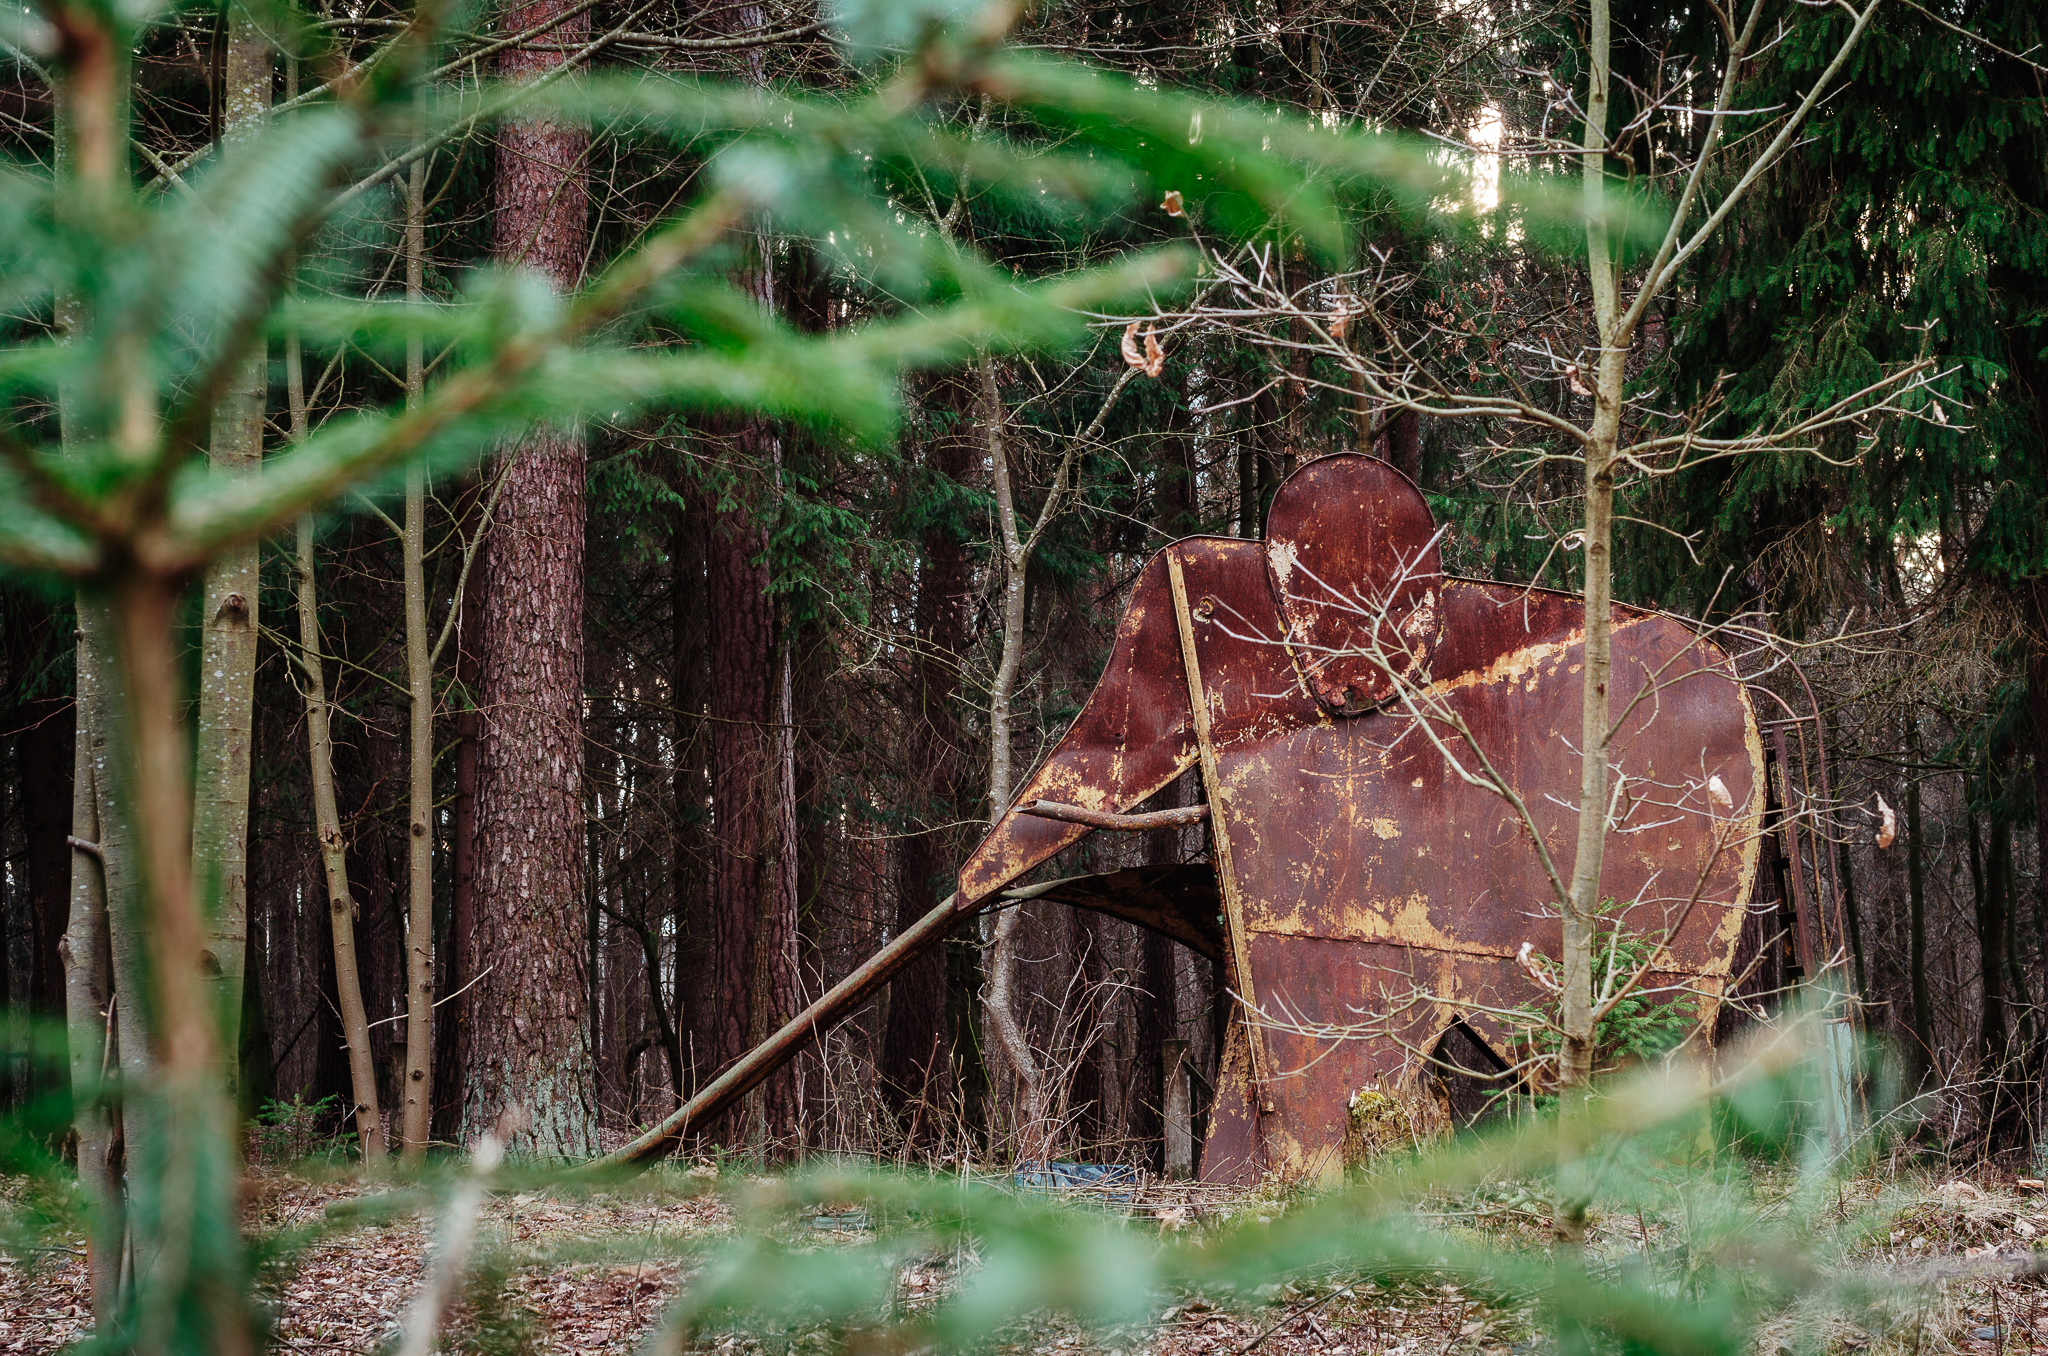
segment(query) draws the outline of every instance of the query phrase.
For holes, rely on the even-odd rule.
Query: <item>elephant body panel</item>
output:
[[[1292,730],[1245,718],[1245,704],[1288,683],[1290,666],[1276,635],[1196,625],[1197,645],[1215,713],[1223,832],[1229,834],[1251,983],[1240,986],[1267,1054],[1262,1116],[1265,1166],[1315,1172],[1337,1163],[1352,1093],[1411,1076],[1451,1022],[1462,1020],[1512,1063],[1505,1013],[1533,1007],[1547,997],[1519,956],[1558,956],[1562,937],[1555,892],[1525,820],[1539,833],[1556,873],[1568,879],[1572,862],[1583,634],[1576,599],[1535,609],[1525,626],[1516,588],[1453,580],[1444,587],[1445,636],[1494,635],[1496,652],[1465,646],[1435,658],[1469,663],[1418,688],[1406,708],[1332,718],[1303,700],[1264,703],[1289,708]],[[1676,619],[1630,609],[1616,615],[1613,709],[1623,717],[1611,759],[1625,787],[1605,859],[1603,888],[1626,932],[1671,957],[1648,984],[1690,987],[1704,1022],[1725,983],[1759,849],[1764,792],[1760,738],[1744,692],[1721,653]],[[1249,1166],[1249,1156],[1220,1144],[1208,1157],[1211,1174]],[[1520,794],[1521,807],[1461,774],[1499,780]]]

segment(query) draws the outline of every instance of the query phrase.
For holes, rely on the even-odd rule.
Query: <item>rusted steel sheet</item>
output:
[[[1206,788],[1243,926],[1223,947],[1257,1006],[1232,1031],[1203,1171],[1211,1181],[1238,1178],[1267,1167],[1313,1172],[1335,1166],[1350,1094],[1370,1083],[1399,1082],[1450,1023],[1462,1019],[1499,1049],[1503,1012],[1544,998],[1516,956],[1524,944],[1555,957],[1561,929],[1537,842],[1568,878],[1575,835],[1584,614],[1575,596],[1442,576],[1426,506],[1413,486],[1384,463],[1347,455],[1311,463],[1282,486],[1271,510],[1272,540],[1192,539],[1169,548],[1141,574],[1102,681],[1067,736],[1024,786],[1020,801],[1051,799],[1113,814],[1133,807],[1197,760],[1189,678],[1203,691],[1216,772]],[[1602,892],[1619,901],[1627,929],[1662,947],[1658,982],[1689,982],[1709,1007],[1725,979],[1756,864],[1765,797],[1757,720],[1725,654],[1675,618],[1617,607],[1612,688],[1618,826],[1609,838]],[[1080,837],[1086,827],[1008,813],[962,869],[960,898],[971,907]],[[1194,664],[1185,666],[1167,577],[1171,563],[1185,579]],[[1475,782],[1497,775],[1522,798],[1528,823],[1504,795]]]

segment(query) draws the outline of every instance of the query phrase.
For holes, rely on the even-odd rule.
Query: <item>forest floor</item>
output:
[[[660,1169],[626,1189],[586,1194],[506,1191],[482,1206],[469,1276],[442,1335],[442,1349],[505,1353],[629,1352],[638,1348],[685,1277],[677,1246],[729,1233],[740,1175],[703,1165]],[[1835,1319],[1780,1318],[1757,1333],[1756,1356],[1989,1356],[2048,1351],[2048,1281],[2024,1274],[2037,1240],[2048,1241],[2048,1195],[2014,1190],[2010,1181],[1933,1177],[1852,1183],[1841,1208],[1883,1197],[1891,1225],[1853,1259],[1857,1266],[1923,1282],[1883,1331],[1872,1333]],[[1491,1309],[1452,1285],[1413,1283],[1391,1288],[1269,1286],[1249,1308],[1188,1297],[1142,1328],[1090,1332],[1050,1318],[1007,1333],[994,1349],[1016,1356],[1252,1356],[1415,1356],[1526,1356],[1544,1349],[1534,1313]],[[387,1350],[424,1275],[433,1222],[416,1210],[336,1229],[333,1214],[369,1203],[359,1180],[316,1172],[254,1167],[248,1176],[247,1221],[258,1239],[316,1235],[258,1285],[274,1321],[275,1348],[318,1355]],[[33,1252],[0,1253],[0,1353],[55,1353],[89,1334],[82,1239]],[[1272,1196],[1231,1196],[1165,1188],[1141,1193],[1131,1212],[1159,1228],[1179,1228],[1214,1216],[1278,1210]],[[1632,1216],[1599,1222],[1590,1243],[1597,1250],[1625,1252],[1656,1243],[1655,1228]],[[1487,1231],[1535,1245],[1548,1231],[1537,1211],[1492,1212]],[[903,1298],[912,1304],[947,1287],[943,1261],[902,1271]],[[820,1215],[809,1222],[824,1245],[862,1232],[860,1219]],[[753,1338],[725,1336],[700,1340],[696,1349],[718,1356],[761,1356]]]

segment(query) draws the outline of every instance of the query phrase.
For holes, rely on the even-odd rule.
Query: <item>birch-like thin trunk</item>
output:
[[[997,822],[1008,807],[1013,794],[1012,706],[1025,643],[1025,584],[1030,551],[1020,537],[1004,439],[1002,412],[991,366],[984,361],[980,374],[1004,568],[1002,644],[990,700],[990,824]],[[984,1002],[985,1017],[1006,1064],[1019,1084],[1023,1117],[1019,1130],[1018,1157],[1026,1161],[1046,1157],[1045,1080],[1025,1031],[1015,1013],[1016,940],[1022,917],[1021,906],[1002,910],[991,934],[987,951],[988,979]]]
[[[196,753],[196,798],[191,851],[202,904],[210,902],[203,956],[230,1097],[239,1089],[239,1046],[247,931],[247,842],[257,640],[260,545],[254,541],[221,554],[205,573]],[[267,346],[258,338],[214,413],[210,453],[213,475],[244,479],[260,473],[267,388]],[[221,141],[231,143],[251,138],[263,127],[271,99],[271,47],[243,7],[233,6],[229,17],[221,107]]]
[[[377,1081],[370,1051],[367,1016],[362,997],[354,927],[355,906],[348,880],[346,846],[341,828],[334,785],[332,736],[319,629],[313,522],[309,514],[297,523],[296,574],[302,681],[306,696],[310,778],[316,831],[326,881],[331,935],[334,952],[337,1000],[348,1056],[357,1133],[365,1165],[379,1164],[385,1153]],[[296,332],[285,338],[286,375],[293,442],[302,441],[307,432],[302,356]]]
[[[108,1332],[118,1313],[122,1229],[122,1195],[115,1167],[116,1124],[110,1116],[107,1081],[114,1067],[109,1019],[114,990],[108,929],[107,884],[98,787],[104,765],[109,716],[102,680],[104,624],[100,609],[81,593],[78,604],[70,904],[68,926],[59,946],[65,970],[66,1022],[79,1182],[91,1212],[88,1263],[95,1325]]]
[[[409,700],[410,704],[408,846],[409,902],[406,932],[407,986],[407,1044],[401,1139],[406,1163],[422,1163],[431,1130],[433,1051],[433,738],[432,637],[429,632],[424,563],[426,503],[423,467],[416,461],[408,468],[402,552]],[[408,302],[416,306],[423,300],[425,159],[414,161],[407,184],[406,285]],[[423,340],[416,328],[408,337],[406,379],[408,408],[418,406],[424,392]]]
[[[1614,476],[1628,338],[1620,333],[1619,281],[1604,223],[1605,123],[1609,108],[1610,29],[1608,0],[1592,0],[1589,51],[1590,70],[1583,168],[1591,290],[1601,348],[1593,383],[1595,410],[1584,448],[1585,508],[1583,545],[1585,629],[1582,699],[1580,811],[1573,871],[1564,908],[1561,1023],[1564,1032],[1559,1081],[1568,1089],[1583,1089],[1592,1077],[1595,1037],[1593,951],[1600,910],[1609,782],[1612,566],[1611,553]]]
[[[95,1327],[108,1332],[118,1316],[123,1204],[115,1156],[118,1129],[107,1084],[115,1068],[111,1018],[115,994],[109,934],[108,880],[99,803],[110,717],[104,685],[104,615],[94,600],[81,591],[76,597],[75,697],[69,904],[66,932],[58,944],[64,973],[67,1042],[79,1182],[91,1213],[88,1241],[88,1270]],[[72,156],[68,90],[58,89],[56,151],[59,179],[69,177]],[[67,390],[58,396],[60,438],[68,455],[75,429],[73,398]],[[76,331],[82,318],[74,298],[64,297],[56,305],[58,328],[67,335]]]

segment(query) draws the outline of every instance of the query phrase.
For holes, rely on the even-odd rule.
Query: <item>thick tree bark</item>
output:
[[[203,961],[221,1027],[218,1049],[228,1073],[227,1090],[232,1102],[239,1087],[238,1057],[247,928],[247,847],[258,618],[260,546],[253,542],[221,554],[207,568],[203,595],[193,835],[194,871],[203,906],[210,905]],[[267,387],[267,347],[259,337],[215,411],[210,454],[214,475],[242,479],[260,472]],[[264,125],[271,100],[272,68],[270,44],[244,9],[231,7],[221,99],[221,141],[231,143],[253,137]]]
[[[720,1067],[732,1063],[794,1012],[796,949],[794,846],[786,780],[787,658],[777,643],[775,608],[768,569],[760,559],[767,546],[765,533],[744,510],[713,511],[708,530],[712,834],[711,903],[717,1008],[715,1058]],[[794,1129],[795,1089],[787,1067],[765,1083],[730,1130],[744,1143],[782,1137]],[[738,430],[736,456],[759,465],[773,455],[759,442],[769,431],[751,423]]]
[[[475,699],[480,686],[481,606],[485,570],[473,570],[456,602],[463,609],[457,627],[455,672],[460,704],[455,719],[455,788],[451,809],[451,892],[446,934],[436,952],[440,962],[438,991],[444,996],[434,1024],[436,1056],[433,1135],[447,1142],[459,1139],[463,1072],[467,1066],[468,1035],[474,1014],[464,992],[471,972],[466,969],[474,955],[475,887],[477,870],[476,799],[478,757],[482,726]],[[477,488],[471,531],[481,530],[480,507],[487,492]]]
[[[896,931],[909,928],[951,892],[959,834],[944,827],[959,818],[965,774],[961,733],[956,710],[961,661],[971,625],[972,550],[954,523],[936,517],[923,527],[916,607],[917,632],[922,646],[914,662],[905,746],[905,768],[924,785],[922,818],[932,827],[906,836],[901,845]],[[951,1055],[946,1028],[946,955],[941,947],[916,958],[891,983],[880,1065],[884,1094],[899,1113],[945,1099]],[[929,394],[934,430],[926,448],[933,493],[947,493],[971,472],[978,451],[971,427],[973,388],[957,376],[935,381]],[[908,1122],[912,1129],[927,1129],[913,1113]]]
[[[670,639],[673,715],[672,830],[670,868],[676,1034],[676,1092],[680,1105],[708,1077],[717,1046],[716,928],[710,911],[706,859],[701,846],[706,819],[705,791],[710,778],[709,666],[704,640],[710,627],[707,560],[708,514],[680,504],[672,513],[670,540]],[[678,483],[678,499],[687,497],[687,487]]]
[[[487,581],[479,601],[483,652],[477,798],[475,914],[462,967],[471,985],[461,1125],[465,1141],[481,1136],[510,1104],[523,1107],[529,1120],[518,1146],[544,1156],[583,1157],[595,1152],[597,1124],[584,957],[584,835],[582,781],[584,446],[574,431],[542,430],[507,455],[506,480],[486,547]],[[535,269],[562,291],[578,285],[587,237],[587,131],[547,121],[515,121],[500,129],[496,172],[496,254],[501,261]],[[564,0],[537,0],[513,8],[503,20],[508,31],[543,23],[569,7]],[[508,51],[500,71],[514,80],[561,63],[561,52]],[[573,46],[589,33],[587,13],[555,29],[560,43]]]

